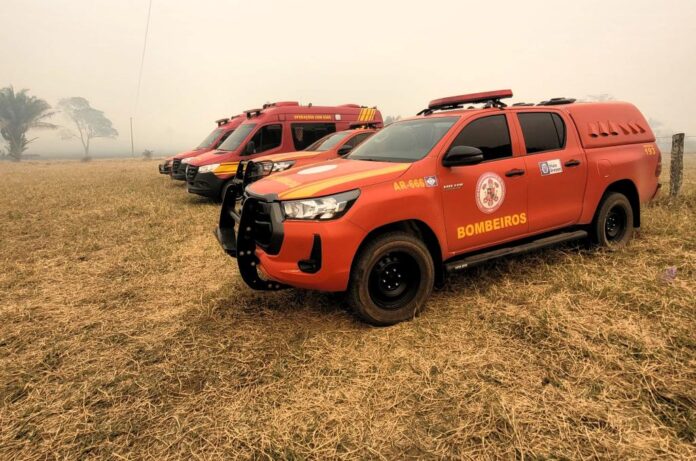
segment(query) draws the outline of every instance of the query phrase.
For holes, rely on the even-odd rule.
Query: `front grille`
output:
[[[178,174],[178,170],[181,164],[181,160],[179,159],[174,159],[172,163],[172,173],[176,174],[177,172]]]
[[[192,165],[188,165],[188,168],[186,168],[186,178],[187,182],[193,182],[194,179],[198,171],[199,167],[197,166]]]

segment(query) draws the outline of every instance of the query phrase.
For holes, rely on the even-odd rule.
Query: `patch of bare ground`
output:
[[[274,459],[401,459],[414,458],[501,459],[684,459],[696,457],[696,162],[688,158],[683,197],[670,202],[664,197],[643,210],[643,227],[628,248],[610,253],[575,244],[500,261],[454,276],[444,289],[435,291],[424,313],[411,322],[380,330],[362,324],[346,311],[339,296],[293,290],[267,294],[250,291],[238,278],[235,262],[222,253],[212,235],[219,206],[186,193],[182,185],[157,174],[155,162],[113,161],[0,164],[0,459],[152,458],[157,460],[231,458]],[[676,278],[665,277],[666,268],[676,268]]]

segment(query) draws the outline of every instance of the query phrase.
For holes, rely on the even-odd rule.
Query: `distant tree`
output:
[[[154,152],[155,151],[151,150],[145,149],[142,153],[143,158],[144,160],[148,160],[152,159]]]
[[[92,108],[87,100],[81,97],[70,97],[72,98],[63,99],[58,103],[58,107],[73,126],[70,128],[64,128],[61,133],[62,139],[77,139],[81,141],[84,151],[84,156],[83,161],[89,161],[91,158],[89,154],[91,140],[95,138],[114,138],[118,136],[118,131],[112,127],[112,123],[104,114],[102,111]]]
[[[36,97],[28,95],[28,90],[24,89],[18,92],[11,86],[0,89],[0,134],[7,144],[7,154],[12,160],[17,161],[21,160],[22,155],[27,149],[28,144],[38,138],[27,139],[26,134],[31,129],[53,129],[57,126],[44,121],[55,113],[50,111],[51,107],[46,101]]]

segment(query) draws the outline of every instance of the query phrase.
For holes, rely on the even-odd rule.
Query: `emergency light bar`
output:
[[[495,107],[499,105],[505,106],[500,100],[504,98],[511,98],[513,95],[512,90],[506,89],[508,90],[501,90],[468,94],[437,99],[430,102],[428,108],[430,111],[461,107],[463,104],[482,103],[492,102]]]
[[[224,125],[230,121],[230,119],[228,118],[223,118],[215,121],[215,122],[219,128],[220,127]]]

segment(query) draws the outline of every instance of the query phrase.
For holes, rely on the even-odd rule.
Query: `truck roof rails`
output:
[[[500,99],[509,98],[513,96],[512,90],[508,89],[504,90],[500,90],[467,94],[442,98],[430,101],[428,107],[416,115],[429,115],[438,110],[449,110],[462,108],[464,104],[471,104],[484,103],[486,108],[492,107],[503,108],[507,106]]]
[[[529,106],[533,106],[536,104],[532,103],[519,102],[511,105],[511,107]]]
[[[295,101],[281,101],[279,102],[270,103],[266,103],[261,107],[264,109],[272,107],[276,107],[295,106],[300,106],[299,102]]]
[[[545,101],[543,101],[537,104],[539,106],[545,106],[558,105],[571,104],[577,101],[576,100],[575,98],[556,97]]]

